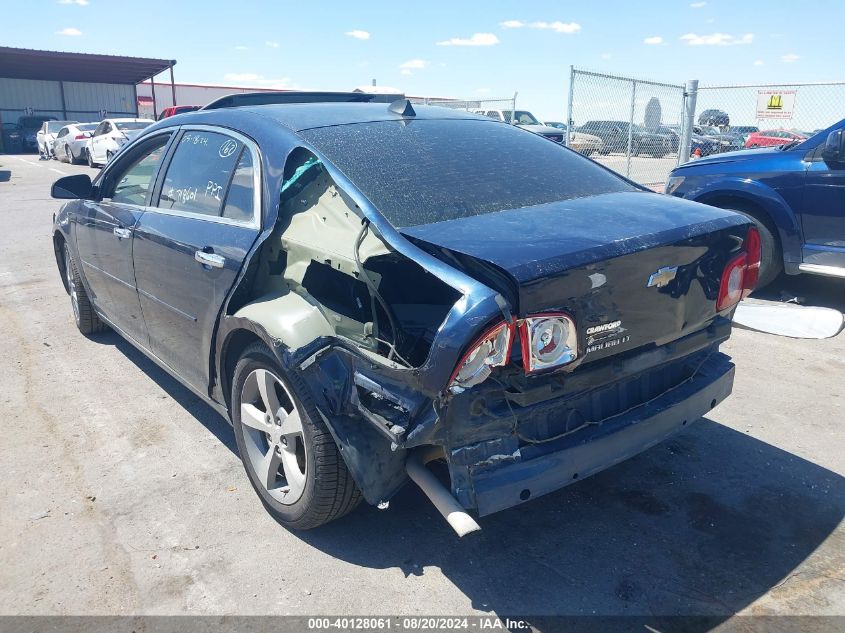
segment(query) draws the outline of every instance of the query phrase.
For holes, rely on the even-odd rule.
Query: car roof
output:
[[[182,124],[209,122],[214,115],[239,114],[272,120],[295,132],[315,128],[385,121],[466,119],[490,122],[489,118],[461,110],[435,106],[413,105],[415,116],[405,117],[389,109],[390,103],[355,103],[339,102],[329,103],[279,104],[255,106],[246,106],[213,110],[201,110],[180,115]]]

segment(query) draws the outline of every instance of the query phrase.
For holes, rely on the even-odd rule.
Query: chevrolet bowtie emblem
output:
[[[664,267],[659,269],[654,273],[651,274],[648,280],[647,287],[655,286],[659,288],[667,286],[676,276],[678,268],[676,265],[671,267]]]

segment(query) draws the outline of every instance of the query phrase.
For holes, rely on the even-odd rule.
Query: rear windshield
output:
[[[378,122],[318,128],[302,131],[301,135],[310,141],[360,189],[393,226],[401,228],[594,195],[635,189],[632,185],[583,157],[543,137],[509,125],[479,120],[413,120]]]
[[[147,127],[153,123],[151,121],[133,122],[115,122],[116,127],[120,130],[128,131],[129,130],[141,130]]]

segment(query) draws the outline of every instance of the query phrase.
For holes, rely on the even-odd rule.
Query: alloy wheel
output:
[[[287,505],[295,503],[303,494],[307,477],[308,453],[305,445],[300,414],[290,393],[280,378],[267,369],[255,369],[246,377],[241,392],[240,420],[246,454],[256,478],[272,497],[280,503]]]

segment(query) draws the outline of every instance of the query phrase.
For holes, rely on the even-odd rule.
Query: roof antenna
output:
[[[412,106],[411,102],[407,99],[400,99],[390,103],[388,110],[391,112],[398,114],[403,117],[415,117],[416,113]]]

